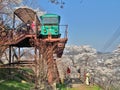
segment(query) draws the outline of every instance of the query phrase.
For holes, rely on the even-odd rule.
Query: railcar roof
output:
[[[46,14],[42,15],[42,17],[61,17],[59,15],[55,14]]]

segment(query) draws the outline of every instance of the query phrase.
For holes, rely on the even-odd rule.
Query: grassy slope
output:
[[[29,88],[34,87],[33,84],[26,82],[25,81],[25,77],[22,75],[18,73],[17,73],[15,69],[12,69],[12,79],[9,79],[10,75],[9,77],[8,69],[0,69],[0,90],[33,90]],[[28,73],[31,71],[27,70]]]
[[[0,90],[33,90],[31,88],[35,87],[32,85],[34,84],[32,84],[25,82],[24,83],[16,81],[10,80],[8,81],[6,81],[0,82]],[[97,86],[88,86],[81,84],[81,86],[73,88],[63,88],[60,90],[103,90],[101,89]]]
[[[11,80],[7,81],[4,81],[0,83],[0,90],[30,90],[30,89],[33,85],[29,83],[26,82],[24,83],[16,81],[11,81],[13,80],[9,81]]]
[[[14,77],[14,79],[10,80],[9,80],[5,77],[9,74],[8,73],[6,69],[1,69],[0,72],[0,90],[33,90],[31,88],[35,87],[34,86],[34,85],[27,82],[22,82],[20,81],[25,80],[25,76],[24,78],[21,74],[15,72],[14,74],[16,74],[12,77]],[[60,90],[102,90],[97,86],[87,86],[83,84],[82,83],[79,87],[73,88],[64,88]],[[28,73],[32,73],[32,72],[26,69],[25,69]],[[16,80],[15,78],[16,77]]]

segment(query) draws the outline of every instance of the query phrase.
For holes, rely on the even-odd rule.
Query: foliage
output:
[[[0,5],[1,6],[0,9],[0,18],[2,18],[4,22],[4,24],[10,24],[12,20],[13,13],[14,9],[14,7],[19,6],[20,6],[22,0],[1,0]]]
[[[60,5],[60,8],[63,8],[65,4],[64,0],[48,0],[52,3],[58,5]]]

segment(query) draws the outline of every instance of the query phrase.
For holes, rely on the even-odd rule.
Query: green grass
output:
[[[83,88],[85,89],[80,88],[82,87],[73,88],[65,89],[67,90],[103,90],[98,86],[87,86],[85,87]]]
[[[26,82],[25,83],[26,79],[27,79],[27,78],[23,76],[24,75],[18,73],[17,70],[18,69],[11,69],[12,73],[11,71],[12,75],[10,77],[9,73],[9,69],[0,69],[0,90],[33,90],[31,88],[35,87],[34,86],[33,84]],[[24,70],[20,69],[23,71],[28,72],[26,73],[31,73],[32,71],[33,70],[27,69],[22,69]],[[23,79],[24,80],[25,80],[24,82]]]
[[[11,81],[13,80],[9,81],[4,81],[0,83],[0,90],[30,90],[31,87],[33,87],[33,85],[29,83],[25,82],[27,83],[23,83],[16,81]]]
[[[70,88],[64,87],[59,90],[103,90],[98,86],[96,85],[92,86],[87,86],[85,85],[80,87]]]
[[[98,86],[89,86],[85,88],[88,90],[100,90],[102,89]]]

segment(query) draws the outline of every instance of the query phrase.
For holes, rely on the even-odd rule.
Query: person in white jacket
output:
[[[86,73],[86,80],[85,81],[86,85],[90,85],[90,73]]]

